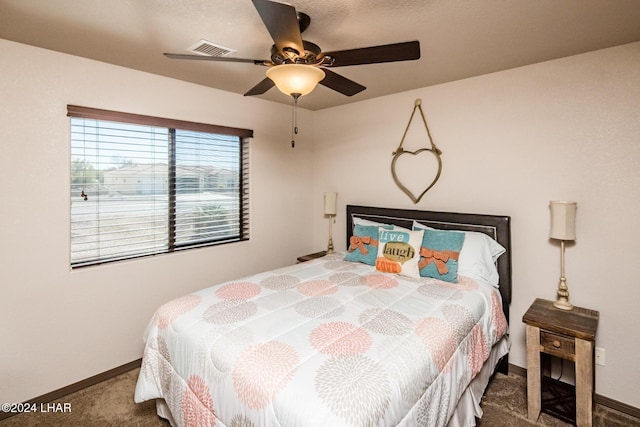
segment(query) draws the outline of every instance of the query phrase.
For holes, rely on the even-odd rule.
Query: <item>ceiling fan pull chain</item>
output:
[[[291,95],[293,99],[292,108],[292,134],[291,147],[294,148],[295,146],[295,137],[298,133],[297,120],[297,101],[301,94],[297,94],[295,93]]]

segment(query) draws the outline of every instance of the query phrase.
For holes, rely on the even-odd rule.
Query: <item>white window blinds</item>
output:
[[[247,130],[175,121],[72,106],[68,106],[71,123],[71,263],[74,267],[248,239],[249,235],[249,139],[253,132]]]

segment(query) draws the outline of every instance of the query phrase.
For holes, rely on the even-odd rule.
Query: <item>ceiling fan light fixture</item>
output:
[[[283,64],[268,68],[266,72],[267,77],[272,80],[278,89],[283,93],[290,96],[296,95],[302,96],[312,92],[320,81],[325,78],[325,74],[323,70],[310,65],[296,64]]]

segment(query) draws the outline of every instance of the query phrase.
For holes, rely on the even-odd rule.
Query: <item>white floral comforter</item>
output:
[[[412,279],[376,272],[374,268],[363,264],[344,262],[339,254],[221,284],[177,299],[158,308],[146,332],[144,357],[135,393],[136,402],[164,398],[176,425],[244,427],[255,426],[446,426],[459,397],[482,366],[492,347],[506,332],[507,326],[497,289],[462,277],[456,285],[432,279]]]

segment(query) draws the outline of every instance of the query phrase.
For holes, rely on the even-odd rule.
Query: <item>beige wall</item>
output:
[[[0,238],[2,242],[0,269],[0,401],[19,401],[43,394],[141,357],[142,332],[156,307],[170,298],[228,279],[292,262],[296,256],[326,247],[327,223],[322,214],[322,193],[337,190],[340,213],[346,203],[512,215],[514,296],[511,313],[512,363],[525,367],[524,332],[520,317],[535,297],[553,298],[559,274],[559,247],[548,239],[548,201],[556,198],[578,201],[577,242],[567,248],[567,275],[573,303],[600,310],[601,318],[597,345],[606,349],[606,367],[597,367],[597,393],[640,408],[635,384],[640,383],[640,372],[634,364],[640,345],[636,326],[640,288],[632,278],[640,232],[634,225],[640,214],[639,184],[640,136],[640,43],[633,44],[316,112],[300,110],[300,133],[295,151],[290,149],[290,107],[0,40],[0,109],[0,195]],[[69,134],[65,108],[67,103],[254,129],[255,137],[252,146],[252,241],[69,272]],[[421,98],[434,140],[443,152],[444,174],[417,206],[395,187],[389,171],[392,151],[398,146],[416,98]],[[408,149],[422,147],[427,139],[416,117],[404,147]],[[334,227],[336,247],[344,249],[344,213]],[[409,164],[405,176],[429,179],[416,164]]]
[[[300,132],[295,150],[290,149],[290,107],[44,50],[0,40],[0,196],[0,392],[0,402],[18,402],[35,397],[140,358],[142,353],[142,334],[155,308],[170,299],[224,280],[294,262],[296,257],[312,250],[312,232],[306,223],[311,216],[311,145],[312,115],[304,109],[299,112]],[[71,271],[69,267],[69,120],[66,116],[66,104],[71,104],[230,126],[254,129],[251,156],[251,241]]]
[[[514,296],[511,309],[512,363],[526,367],[525,339],[522,316],[535,297],[554,299],[560,270],[558,243],[549,240],[549,200],[565,199],[577,201],[577,241],[566,250],[566,273],[573,303],[601,311],[596,345],[606,349],[606,366],[597,366],[596,393],[640,408],[637,386],[640,382],[637,356],[640,352],[640,336],[638,332],[640,291],[636,275],[640,227],[636,226],[640,213],[640,43],[628,45],[316,112],[314,116],[316,140],[314,146],[315,246],[326,245],[327,223],[322,216],[322,192],[338,191],[339,213],[347,203],[423,209],[511,215],[512,219],[513,275]],[[421,98],[433,138],[443,153],[443,172],[439,181],[416,206],[395,186],[389,170],[393,151],[399,145],[416,99]],[[426,132],[419,118],[415,118],[403,148],[414,149],[428,146]],[[405,175],[413,186],[431,180],[416,164],[407,163]],[[344,214],[337,217],[335,241],[338,249],[344,249]]]

